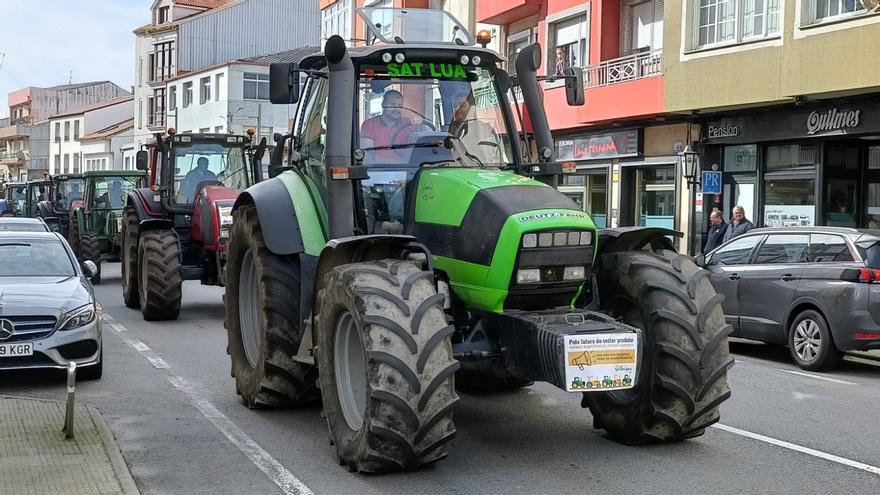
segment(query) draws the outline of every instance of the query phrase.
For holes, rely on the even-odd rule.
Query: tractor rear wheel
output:
[[[253,206],[245,206],[236,211],[228,248],[225,297],[226,316],[225,323],[228,339],[227,351],[231,358],[232,373],[243,402],[249,407],[278,407],[303,405],[317,400],[320,394],[317,388],[317,367],[294,361],[303,335],[299,314],[301,278],[298,256],[280,256],[272,254],[265,246],[257,213]]]
[[[101,283],[101,251],[99,238],[92,234],[83,234],[80,248],[81,254],[81,261],[90,260],[94,262],[97,268],[96,274],[90,279],[93,285],[97,285]]]
[[[734,362],[729,354],[727,337],[733,329],[725,321],[721,306],[723,296],[717,295],[709,281],[707,272],[696,266],[690,258],[671,251],[629,251],[603,254],[597,268],[600,299],[603,309],[622,317],[624,322],[642,329],[642,359],[635,387],[627,390],[584,394],[582,405],[589,407],[594,417],[594,427],[606,429],[609,437],[626,444],[676,441],[701,435],[707,427],[719,421],[719,405],[731,396],[725,375]]]
[[[79,223],[76,215],[72,215],[69,225],[68,234],[68,241],[77,259],[81,260],[80,240],[80,236]]]
[[[138,244],[139,222],[136,210],[130,205],[125,207],[124,212],[124,220],[121,235],[122,239],[121,258],[121,281],[123,292],[123,299],[126,306],[133,309],[138,309],[140,305],[138,286]]]
[[[330,271],[318,296],[314,330],[324,415],[340,462],[352,471],[376,473],[413,468],[438,461],[446,457],[444,444],[454,437],[453,410],[459,400],[454,390],[454,375],[460,364],[452,358],[451,336],[454,328],[447,325],[442,307],[445,296],[437,293],[433,280],[433,273],[424,271],[411,262],[385,260],[341,265]]]
[[[152,321],[176,319],[179,315],[181,303],[182,289],[182,279],[180,271],[180,256],[177,238],[173,231],[169,229],[160,229],[144,232],[140,237],[138,252],[139,280],[140,284],[139,291],[140,308],[145,320]]]

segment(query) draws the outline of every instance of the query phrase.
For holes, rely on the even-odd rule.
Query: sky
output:
[[[62,84],[104,80],[109,80],[129,91],[133,85],[135,72],[134,34],[133,30],[149,22],[152,0],[0,0],[0,104],[0,118],[8,117],[8,93],[30,86],[44,87]]]

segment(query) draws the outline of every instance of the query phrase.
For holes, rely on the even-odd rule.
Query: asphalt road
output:
[[[184,308],[178,321],[149,323],[122,304],[118,263],[104,266],[104,283],[95,289],[109,321],[105,326],[105,375],[101,381],[79,383],[77,397],[101,409],[143,494],[194,493],[285,493],[348,494],[421,493],[509,494],[514,493],[650,493],[713,494],[772,493],[777,494],[880,493],[880,420],[880,362],[847,359],[837,371],[824,374],[803,373],[791,363],[785,348],[738,342],[730,344],[738,362],[729,375],[733,397],[722,406],[721,428],[710,428],[704,436],[683,443],[631,448],[608,441],[592,427],[591,414],[579,406],[579,398],[543,384],[512,393],[478,396],[465,395],[455,417],[458,435],[449,446],[450,457],[434,466],[414,472],[377,476],[353,475],[338,465],[318,406],[300,410],[260,411],[244,408],[235,394],[223,326],[222,289],[185,283]],[[34,397],[63,398],[64,382],[57,373],[0,373],[0,394]]]

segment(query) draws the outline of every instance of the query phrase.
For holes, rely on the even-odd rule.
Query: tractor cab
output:
[[[27,196],[25,204],[25,211],[24,216],[31,217],[35,217],[40,216],[39,203],[51,201],[51,181],[47,178],[37,180],[32,180],[27,183]]]
[[[60,216],[66,215],[73,201],[82,200],[85,182],[83,176],[78,174],[65,174],[51,177],[52,183],[51,206],[56,215]]]
[[[27,184],[24,182],[7,182],[5,185],[4,195],[6,203],[6,210],[4,214],[11,216],[25,216],[27,195]]]

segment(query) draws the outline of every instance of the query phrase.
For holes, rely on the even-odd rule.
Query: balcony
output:
[[[6,151],[2,151],[0,154],[0,165],[18,165],[23,164],[26,159],[26,153],[23,151],[10,152]]]
[[[147,127],[152,129],[150,130],[164,130],[166,121],[166,116],[164,112],[156,112],[149,115],[147,121]],[[153,129],[152,128],[157,128]]]
[[[528,17],[538,13],[544,1],[542,0],[480,0],[476,6],[476,22],[500,25],[508,24]]]
[[[641,52],[614,59],[609,60],[584,68],[585,86],[589,88],[598,87],[662,75],[662,60],[661,56],[662,50]]]

